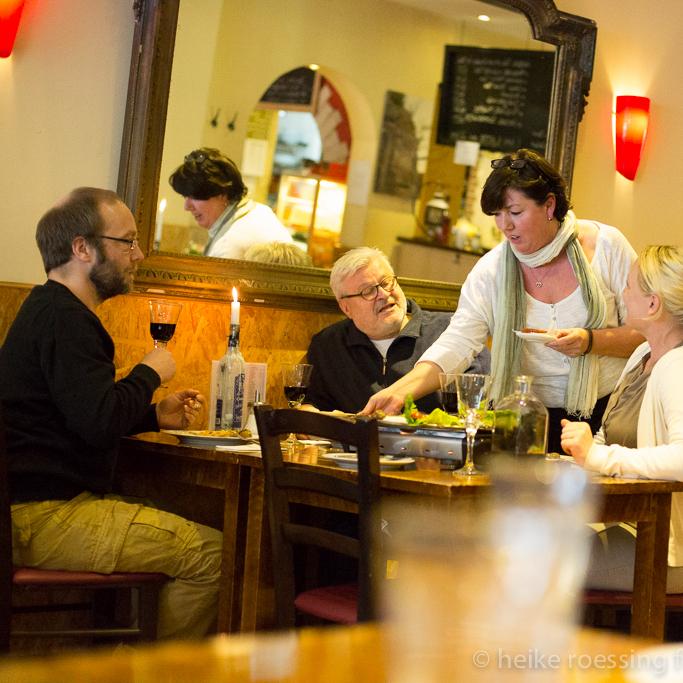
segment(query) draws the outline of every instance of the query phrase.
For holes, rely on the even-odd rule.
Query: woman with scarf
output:
[[[192,214],[198,225],[208,230],[208,241],[202,253],[206,256],[230,259],[243,259],[248,248],[253,245],[268,242],[292,243],[292,236],[268,206],[246,198],[247,188],[235,163],[215,148],[201,148],[188,154],[181,165],[170,176],[169,181],[174,190],[184,197],[184,209]]]
[[[628,358],[644,337],[624,323],[625,309],[621,295],[636,253],[618,229],[593,221],[577,219],[570,207],[564,180],[548,161],[531,150],[520,149],[516,154],[493,160],[491,173],[482,191],[481,206],[486,214],[495,216],[496,224],[506,239],[479,260],[463,284],[457,309],[448,328],[423,355],[411,372],[371,398],[363,412],[380,409],[390,414],[399,412],[407,395],[417,398],[438,388],[438,372],[461,372],[492,337],[492,383],[490,397],[495,402],[512,391],[513,376],[524,373],[534,377],[533,391],[550,411],[548,452],[560,452],[561,420],[569,416],[587,419],[596,432],[610,394]],[[525,328],[549,330],[556,337],[547,343],[525,341],[514,333]]]

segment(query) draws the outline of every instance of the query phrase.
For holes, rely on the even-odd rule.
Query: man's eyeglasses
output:
[[[364,287],[361,291],[355,294],[341,296],[340,299],[360,297],[368,301],[373,301],[378,295],[380,287],[387,292],[393,291],[397,285],[397,278],[394,276],[387,276],[378,283]]]
[[[131,252],[135,250],[139,245],[138,239],[134,239],[122,238],[110,236],[102,235],[98,235],[97,237],[127,244]]]

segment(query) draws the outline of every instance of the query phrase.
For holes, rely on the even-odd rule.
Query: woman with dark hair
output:
[[[495,216],[496,224],[506,239],[479,260],[463,284],[457,309],[448,328],[424,354],[411,372],[370,399],[364,412],[381,409],[388,413],[399,412],[408,393],[417,398],[438,388],[438,372],[461,372],[492,336],[492,399],[496,401],[511,392],[513,376],[520,374],[534,375],[534,391],[550,411],[548,451],[560,452],[561,419],[571,415],[589,419],[594,431],[598,429],[604,408],[629,355],[642,340],[641,334],[624,324],[625,309],[621,294],[636,253],[618,229],[594,221],[578,220],[570,208],[565,181],[547,160],[530,150],[520,149],[516,154],[492,160],[492,171],[484,186],[481,203],[484,213]],[[527,328],[551,331],[552,341],[525,341],[514,333]]]
[[[198,224],[209,231],[209,240],[204,250],[204,255],[221,258],[242,259],[247,249],[253,244],[267,242],[292,243],[292,238],[288,230],[278,219],[269,207],[246,198],[247,190],[239,170],[232,160],[213,148],[200,148],[187,155],[183,164],[176,169],[168,180],[174,190],[185,198],[184,209],[191,212]]]

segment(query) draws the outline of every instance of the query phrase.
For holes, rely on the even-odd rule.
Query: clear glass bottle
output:
[[[548,427],[548,411],[538,398],[531,392],[532,377],[528,375],[519,375],[514,378],[513,387],[513,393],[502,398],[495,406],[495,424],[492,439],[492,453],[506,453],[516,456],[524,456],[528,455],[541,456],[546,456]]]
[[[226,352],[220,361],[220,366],[217,390],[215,429],[243,429],[243,407],[245,376],[245,363],[239,347],[239,324],[231,324],[230,333]]]

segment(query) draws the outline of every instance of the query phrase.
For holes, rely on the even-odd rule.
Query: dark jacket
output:
[[[83,491],[106,492],[111,490],[120,437],[128,434],[158,429],[154,407],[150,405],[153,393],[160,383],[159,375],[147,365],[136,365],[128,376],[115,383],[114,343],[96,315],[65,287],[49,279],[46,284],[34,287],[16,316],[0,353],[0,395],[6,427],[11,496],[14,502],[71,498]]]
[[[451,317],[451,313],[423,311],[415,301],[408,299],[408,308],[411,318],[389,348],[385,360],[367,336],[356,327],[349,318],[331,325],[314,335],[309,346],[307,357],[313,368],[310,386],[305,401],[322,410],[340,410],[351,413],[360,411],[366,404],[371,395],[388,386],[409,372],[424,352],[440,335],[447,326]],[[488,373],[490,369],[490,352],[485,348],[474,360],[468,372]],[[440,405],[436,391],[418,400],[416,405],[427,413]]]

